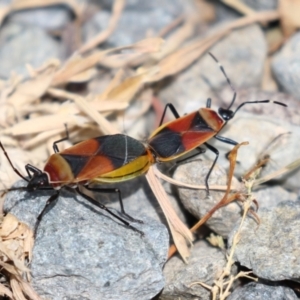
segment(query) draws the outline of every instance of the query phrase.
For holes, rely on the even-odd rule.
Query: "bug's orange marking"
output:
[[[90,139],[85,141],[84,141],[77,144],[69,148],[64,150],[61,152],[59,153],[70,154],[81,155],[88,156],[92,156],[97,153],[97,152],[99,148],[99,144],[97,140],[95,139]]]
[[[74,177],[71,169],[69,165],[63,157],[57,153],[50,156],[44,168],[44,171],[48,174],[50,178],[50,182],[63,182],[68,183],[73,181]]]
[[[98,155],[96,156],[92,156],[88,162],[83,168],[77,176],[75,180],[78,182],[88,180],[90,180],[97,177],[101,177],[102,175],[110,172],[114,170],[115,169],[109,157],[102,155]]]

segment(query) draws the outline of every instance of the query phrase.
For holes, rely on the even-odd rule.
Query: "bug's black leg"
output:
[[[219,155],[219,151],[214,147],[207,143],[204,143],[208,149],[212,151],[216,156],[210,169],[205,178],[205,184],[206,188],[207,196],[209,196],[209,188],[208,181],[212,171],[218,159]]]
[[[32,172],[34,176],[42,173],[42,171],[34,166],[30,164],[26,164],[25,167],[27,173],[30,179],[32,178],[32,174],[31,174]],[[27,179],[26,181],[28,181]]]
[[[144,236],[144,233],[141,231],[132,226],[126,221],[118,216],[114,213],[108,208],[104,205],[98,201],[87,195],[79,190],[78,186],[75,190],[83,197],[94,205],[106,211],[115,218],[121,222],[129,228],[137,232],[143,236]],[[103,190],[108,193],[112,192],[113,189],[111,189],[111,191],[107,191],[110,189],[103,189],[90,188],[86,187],[88,190],[95,191],[103,192]]]
[[[163,122],[168,108],[170,109],[176,119],[180,118],[180,116],[173,104],[170,103],[166,104],[166,105],[164,109],[164,113],[163,111],[162,117],[160,121],[159,126],[161,126]]]
[[[65,141],[69,139],[69,133],[67,128],[67,124],[65,124],[66,135],[67,136],[63,138],[54,142],[53,145],[53,149],[55,153],[59,152],[59,150],[57,144],[61,142]]]
[[[237,142],[228,138],[216,135],[215,134],[214,138],[224,143],[230,144],[235,146],[235,145],[239,144]]]
[[[237,142],[225,137],[217,136],[217,135],[213,137],[220,141],[224,143],[231,144],[229,145],[234,145],[234,146],[238,144]],[[226,153],[225,156],[228,159],[230,152],[230,151]]]
[[[91,191],[97,192],[100,193],[113,193],[118,194],[119,201],[121,209],[121,213],[125,216],[131,221],[139,223],[141,223],[142,225],[143,221],[141,220],[139,220],[132,217],[126,213],[124,208],[123,201],[122,197],[121,192],[119,189],[115,188],[101,188],[85,186],[85,188]]]
[[[55,203],[55,205],[58,198],[59,194],[58,190],[57,192],[50,197],[47,201],[43,209],[38,216],[37,219],[34,229],[34,237],[36,237],[37,230],[42,219],[46,211],[50,204]]]

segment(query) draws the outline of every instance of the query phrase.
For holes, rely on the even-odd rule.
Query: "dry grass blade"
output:
[[[17,85],[13,93],[8,96],[7,100],[7,104],[11,104],[14,107],[20,107],[25,104],[29,104],[38,99],[43,95],[44,95],[50,84],[55,73],[57,67],[51,64],[51,65],[38,73],[36,77],[30,79]]]
[[[269,174],[262,178],[255,180],[253,184],[255,186],[257,186],[275,178],[280,176],[284,174],[292,171],[300,167],[300,159],[297,159],[297,160],[278,170]]]
[[[9,4],[8,6],[2,7],[0,9],[0,26],[1,26],[4,20],[8,15],[11,11],[11,7]]]
[[[300,3],[299,1],[291,0],[279,0],[278,10],[279,10],[281,26],[283,34],[286,40],[289,37],[300,28],[299,11],[300,7]]]
[[[51,89],[51,93],[59,93],[60,95],[64,95],[69,99],[74,101],[81,111],[82,111],[86,114],[97,123],[100,127],[101,131],[105,133],[106,134],[110,134],[117,133],[106,119],[98,112],[82,97],[75,94],[63,91],[64,90]]]
[[[83,53],[92,49],[98,45],[102,43],[113,33],[117,26],[118,22],[120,18],[125,5],[125,0],[115,0],[114,3],[112,10],[112,16],[106,29],[89,41],[78,50],[79,53]]]
[[[1,269],[7,271],[9,274],[14,275],[16,276],[20,274],[20,270],[18,269],[13,265],[9,263],[7,263],[0,261],[0,263]]]
[[[22,135],[42,132],[44,131],[57,129],[60,133],[64,131],[64,124],[68,124],[71,127],[77,124],[83,124],[89,120],[80,116],[70,115],[66,113],[65,114],[61,114],[37,117],[33,119],[26,120],[22,122],[20,122],[13,126],[2,131],[5,134],[9,134],[14,136],[18,135]],[[40,124],[38,128],[36,124]]]
[[[70,78],[69,81],[71,83],[81,83],[90,81],[91,79],[97,75],[97,71],[96,68],[90,68]]]
[[[231,32],[231,30],[245,26],[256,22],[265,21],[273,21],[279,18],[279,15],[277,11],[268,11],[266,12],[261,12],[253,14],[229,23],[225,25],[219,30],[215,33],[211,34],[204,39],[195,41],[173,53],[162,60],[155,67],[158,72],[153,72],[154,75],[148,80],[151,82],[159,81],[164,78],[178,73],[186,68],[190,65],[197,59],[214,44],[222,38]]]
[[[248,15],[255,14],[255,11],[244,3],[238,0],[222,0],[222,2],[238,11],[243,14]]]
[[[144,73],[144,74],[137,75],[126,79],[106,94],[105,100],[111,100],[109,101],[117,100],[127,102],[131,101],[136,94],[140,91],[146,81],[147,76],[148,75]]]
[[[69,82],[69,80],[75,76],[97,65],[99,61],[105,57],[107,53],[105,52],[107,51],[97,51],[85,57],[84,58],[77,54],[74,54],[64,65],[61,69],[57,71],[52,81],[51,86],[56,86]]]
[[[197,16],[190,16],[190,15],[185,17],[184,21],[182,26],[169,37],[163,46],[162,51],[158,53],[153,55],[153,59],[160,60],[167,55],[171,53],[175,50],[179,48],[179,46],[183,44],[184,41],[188,40],[193,34],[195,30],[198,21]]]
[[[180,16],[173,20],[168,25],[161,29],[159,33],[158,34],[159,37],[163,37],[169,33],[171,31],[181,24],[185,20],[185,16],[183,15]]]
[[[9,282],[12,292],[12,293],[7,289],[1,285],[0,288],[0,292],[4,293],[14,299],[29,299],[24,295],[26,295],[33,300],[40,300],[39,296],[34,291],[30,285],[22,279],[23,274],[29,277],[29,270],[25,265],[25,259],[29,260],[31,258],[33,245],[33,233],[29,227],[25,224],[20,222],[16,217],[8,213],[6,216],[1,218],[0,231],[0,265],[4,276]]]
[[[5,286],[6,285],[0,284],[0,296],[5,296],[11,298],[9,299],[13,299],[13,295],[10,289]]]
[[[14,215],[10,214],[7,214],[5,218],[2,219],[2,221],[0,229],[0,236],[3,238],[5,238],[9,236],[12,232],[16,230],[19,224],[17,219]]]
[[[151,167],[146,175],[147,180],[161,207],[165,215],[172,233],[173,239],[178,251],[186,263],[189,256],[189,250],[187,246],[187,241],[190,245],[192,243],[193,239],[192,233],[189,230],[182,222],[178,217],[171,205],[168,199],[168,197],[164,189],[161,184],[157,179],[153,171],[153,167]]]
[[[96,51],[89,55],[84,57],[78,54],[74,54],[65,64],[55,75],[51,84],[53,86],[61,85],[68,82],[77,75],[101,63],[107,65],[110,57],[114,54],[120,54],[115,57],[112,57],[113,59],[118,61],[118,68],[128,64],[129,61],[134,57],[138,56],[142,54],[155,52],[160,50],[162,43],[163,42],[161,38],[150,38],[138,42],[134,44],[122,47],[113,48],[103,51]],[[124,60],[124,54],[120,53],[124,50],[130,50],[133,52],[126,55]],[[121,56],[121,65],[119,59]]]
[[[155,175],[159,178],[172,184],[180,187],[184,187],[192,189],[206,190],[206,186],[204,185],[198,185],[188,184],[174,179],[162,173],[156,168],[154,170]],[[214,185],[210,185],[210,190],[225,191],[228,189],[228,186]],[[231,185],[230,190],[235,190],[239,189],[239,187],[233,186],[232,187]]]
[[[118,70],[113,78],[109,83],[105,89],[101,94],[102,95],[98,95],[97,98],[99,101],[103,101],[109,98],[108,96],[111,91],[121,83],[123,76],[124,78],[125,73],[123,69],[119,69],[121,70]]]
[[[157,71],[150,79],[149,77],[149,82],[153,82],[158,81],[168,76],[174,75],[174,74],[178,73],[186,68],[190,65],[197,59],[216,42],[222,37],[222,34],[216,34],[218,35],[194,42],[189,45],[182,48],[167,57],[161,61],[154,67]]]
[[[19,283],[19,285],[24,294],[25,294],[30,298],[28,299],[35,300],[42,300],[29,283],[25,281],[20,278]]]

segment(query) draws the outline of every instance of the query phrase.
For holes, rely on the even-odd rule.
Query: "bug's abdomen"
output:
[[[147,171],[149,167],[154,161],[151,154],[142,143],[128,136],[120,134],[103,136],[88,140],[82,142],[61,152],[55,154],[50,157],[44,169],[49,175],[51,182],[78,183],[82,182],[99,181],[111,182],[127,180]]]

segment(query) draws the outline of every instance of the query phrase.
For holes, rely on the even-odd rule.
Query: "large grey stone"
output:
[[[300,32],[296,33],[287,41],[285,43],[281,50],[276,53],[272,61],[272,69],[275,76],[277,80],[283,89],[287,92],[291,94],[300,101],[300,88],[299,84],[300,76],[300,60],[299,56],[300,46]]]
[[[160,298],[162,300],[168,300],[179,299],[183,300],[194,299],[208,300],[211,299],[211,292],[199,284],[191,285],[193,283],[198,282],[202,282],[208,285],[212,285],[216,277],[220,275],[226,263],[226,258],[220,249],[210,246],[206,241],[197,241],[191,251],[191,255],[189,259],[189,264],[185,264],[179,257],[172,257],[165,266],[164,270],[164,274],[166,278],[166,285]]]
[[[143,213],[134,214],[134,210],[127,209],[128,213],[139,219],[143,220],[144,224],[131,222],[132,226],[143,232],[145,236],[125,226],[103,211],[98,209],[81,197],[77,196],[72,192],[62,191],[57,203],[43,217],[38,230],[31,264],[33,279],[33,286],[40,295],[49,299],[150,299],[160,292],[164,285],[164,279],[162,273],[162,268],[166,260],[169,241],[165,226]],[[8,194],[5,204],[5,208],[22,220],[34,225],[37,216],[52,192],[35,192],[15,191]],[[142,198],[142,193],[138,192],[139,201],[147,205],[147,200]],[[101,199],[105,198],[105,194],[101,194]],[[124,202],[130,202],[129,198]]]
[[[225,193],[224,191],[218,191],[210,190],[210,194],[207,198],[206,190],[191,189],[182,187],[178,187],[178,191],[180,199],[186,209],[198,219],[200,219],[218,203],[221,201]],[[174,178],[179,181],[182,182],[195,185],[203,185],[206,177],[212,165],[212,161],[208,160],[193,159],[190,161],[179,165],[174,174]],[[241,207],[235,202],[233,202],[217,210],[206,223],[208,227],[220,235],[226,237],[232,229],[234,225],[241,215]],[[225,170],[217,164],[214,168],[209,179],[209,185],[218,185],[226,187],[227,181],[227,174]],[[237,186],[238,184],[236,179],[234,178],[233,182]]]
[[[269,299],[276,300],[297,300],[298,298],[292,289],[288,288],[289,287],[277,286],[267,285],[260,283],[252,282],[248,284],[233,291],[233,292],[226,300],[265,300]]]
[[[285,280],[285,279],[299,281],[300,277],[300,203],[293,201],[284,201],[269,210],[264,208],[258,211],[258,215],[260,219],[260,225],[251,217],[247,217],[240,233],[240,237],[234,253],[234,260],[238,262],[242,265],[252,270],[255,275],[261,278],[274,281]],[[233,237],[241,221],[238,221],[234,229],[229,236],[229,247],[231,247]]]

